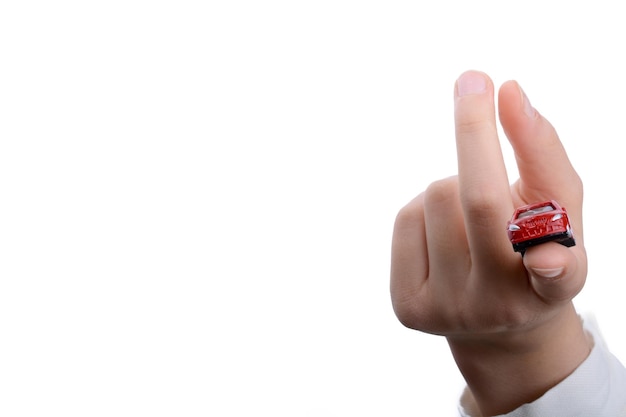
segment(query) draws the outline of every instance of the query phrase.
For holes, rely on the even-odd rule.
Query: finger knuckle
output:
[[[395,223],[396,227],[401,227],[409,225],[413,225],[423,221],[424,213],[424,194],[426,193],[421,193],[399,210],[396,216]]]
[[[399,322],[404,326],[411,329],[415,329],[420,326],[418,326],[418,322],[415,317],[410,311],[405,308],[397,307],[394,303],[394,311]]]
[[[424,322],[427,321],[425,317],[425,311],[415,300],[404,297],[394,298],[393,306],[394,312],[401,325],[414,330],[423,330],[425,326]]]
[[[473,116],[475,115],[469,115],[465,117],[458,118],[456,124],[456,131],[457,137],[461,138],[472,137],[476,135],[482,136],[486,133],[494,132],[495,127],[493,123],[485,119],[483,115]]]
[[[486,186],[482,187],[468,187],[463,193],[462,200],[467,219],[473,222],[479,222],[483,221],[487,222],[491,221],[501,205],[502,195]]]
[[[455,199],[458,198],[458,185],[456,177],[445,178],[434,182],[429,185],[424,194],[424,204],[427,206],[436,206],[449,203],[451,199]]]

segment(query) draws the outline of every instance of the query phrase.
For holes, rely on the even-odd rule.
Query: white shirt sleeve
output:
[[[602,337],[595,318],[591,316],[583,319],[583,327],[593,336],[594,346],[588,358],[569,376],[534,402],[526,404],[511,412],[497,417],[626,417],[626,370],[617,358],[610,353]],[[459,406],[459,412],[462,417],[472,417],[462,402]]]

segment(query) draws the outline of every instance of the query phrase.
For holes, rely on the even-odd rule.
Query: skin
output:
[[[463,400],[476,415],[490,416],[507,413],[526,403],[534,401],[573,372],[589,354],[592,345],[573,306],[572,299],[583,287],[587,272],[582,221],[582,182],[571,164],[555,130],[549,122],[533,108],[519,85],[514,81],[504,82],[499,91],[498,102],[499,120],[515,153],[520,178],[511,185],[508,179],[498,137],[493,83],[485,73],[469,71],[462,74],[455,84],[454,95],[458,175],[435,182],[398,212],[393,235],[391,269],[391,294],[394,310],[399,320],[409,328],[446,337],[455,360],[468,385]],[[529,248],[523,257],[513,251],[506,232],[506,223],[517,206],[554,199],[567,209],[577,244],[570,248],[552,242]]]

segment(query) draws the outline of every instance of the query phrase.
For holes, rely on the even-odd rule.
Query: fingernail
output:
[[[534,117],[536,113],[536,112],[526,94],[519,84],[518,83],[518,87],[520,91],[522,99],[522,106],[525,114],[530,117]]]
[[[564,269],[565,268],[561,267],[559,268],[545,268],[547,269],[539,268],[530,268],[530,272],[534,275],[540,278],[553,279],[559,276],[563,273]]]
[[[485,92],[487,88],[487,82],[486,77],[482,74],[478,72],[474,71],[469,71],[464,73],[458,78],[457,83],[457,96],[463,96],[475,94],[480,94]]]

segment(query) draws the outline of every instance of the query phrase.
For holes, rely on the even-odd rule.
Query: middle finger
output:
[[[493,84],[487,75],[477,71],[468,71],[460,76],[455,87],[455,119],[460,197],[465,219],[467,235],[472,254],[472,259],[483,265],[488,265],[494,260],[511,253],[505,229],[506,222],[513,211],[513,206],[508,179],[496,128]]]

